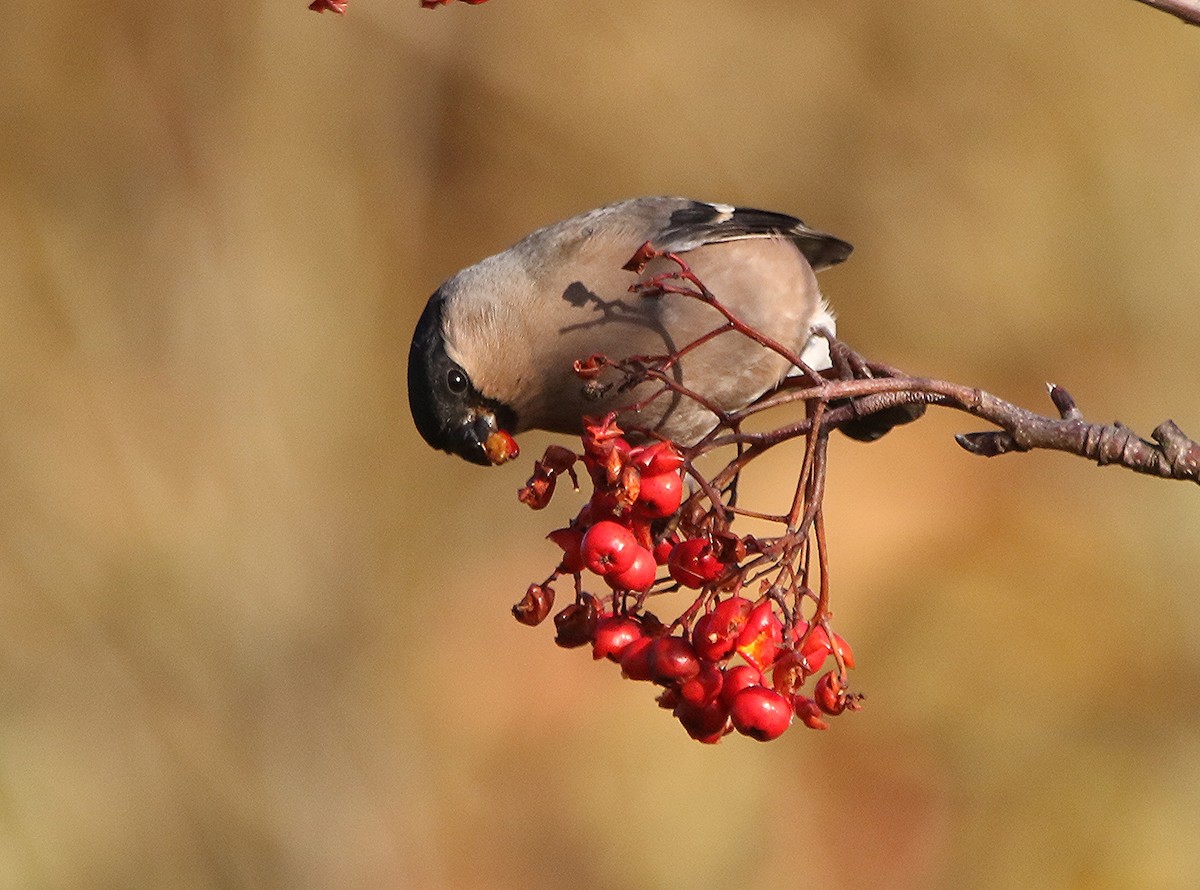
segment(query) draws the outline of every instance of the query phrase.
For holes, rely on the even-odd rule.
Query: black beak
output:
[[[474,414],[459,427],[451,450],[463,458],[473,463],[485,466],[493,465],[486,453],[484,444],[498,428],[495,416],[490,412],[480,412]]]

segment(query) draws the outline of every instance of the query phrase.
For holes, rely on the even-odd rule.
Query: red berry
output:
[[[732,701],[730,716],[734,727],[738,732],[760,741],[768,741],[780,736],[789,727],[793,714],[792,703],[773,689],[762,686],[750,686],[739,691]]]
[[[801,695],[793,697],[793,709],[796,716],[810,729],[824,730],[828,728],[828,724],[824,719],[816,703],[811,699]]]
[[[751,610],[737,639],[737,650],[742,657],[762,670],[769,666],[775,659],[778,648],[783,639],[782,624],[774,613],[771,600],[765,600]]]
[[[637,554],[637,544],[633,534],[628,528],[610,520],[603,520],[592,525],[584,535],[580,549],[584,564],[592,571],[601,576],[623,572],[631,566]]]
[[[667,636],[656,639],[650,649],[654,681],[666,684],[695,677],[700,672],[700,664],[690,643],[683,637]]]
[[[639,545],[635,545],[635,553],[633,561],[625,571],[608,574],[605,578],[606,582],[615,590],[646,592],[655,581],[657,568],[652,553]]]
[[[619,662],[622,654],[629,645],[643,637],[643,631],[639,622],[632,618],[621,616],[610,616],[599,620],[595,630],[593,641],[593,659],[607,658],[614,662]]]
[[[620,664],[622,673],[626,678],[637,681],[647,681],[653,679],[654,673],[651,645],[655,639],[650,637],[642,637],[630,643],[623,651],[620,658]]]
[[[678,537],[674,535],[664,539],[653,547],[653,551],[656,563],[659,565],[667,565],[671,551],[678,542]]]
[[[706,744],[714,744],[730,731],[729,724],[729,711],[718,699],[702,706],[685,701],[679,702],[673,712],[691,738]]]
[[[723,675],[722,671],[710,662],[701,661],[699,673],[694,677],[683,682],[679,687],[680,696],[686,701],[693,705],[704,706],[716,699],[722,689]]]
[[[651,476],[668,473],[678,473],[684,463],[684,458],[672,442],[666,441],[660,441],[632,450],[629,455],[629,459],[642,472],[643,476]]]
[[[484,452],[491,464],[496,465],[502,464],[518,457],[520,452],[518,445],[510,434],[503,430],[497,430],[488,436],[484,444]]]
[[[696,622],[693,628],[693,644],[699,656],[710,661],[722,661],[734,651],[740,633],[752,606],[751,601],[739,596],[734,596],[720,602],[712,612],[701,616]]]
[[[826,632],[824,626],[817,626],[809,636],[800,652],[807,664],[808,673],[812,674],[819,671],[827,658],[833,651],[829,636]],[[847,668],[854,668],[854,656],[849,644],[835,632],[833,637],[844,662]],[[795,631],[797,638],[801,637],[807,629],[807,624],[801,623]]]
[[[723,682],[720,697],[727,707],[731,706],[734,697],[744,688],[762,685],[763,681],[763,674],[756,668],[749,665],[739,665],[723,670]]]
[[[682,502],[684,490],[683,480],[677,472],[666,472],[653,475],[643,474],[634,508],[640,515],[652,518],[661,518],[673,515]]]
[[[818,707],[827,714],[835,716],[843,712],[847,707],[848,703],[845,690],[835,671],[830,671],[822,675],[817,682],[814,691],[814,699]]]
[[[698,588],[718,578],[724,570],[724,565],[713,555],[711,542],[704,538],[693,538],[684,541],[674,547],[668,561],[668,568],[673,579],[685,587]]]
[[[835,632],[833,636],[834,643],[845,664],[846,668],[853,669],[855,666],[853,652],[848,642]]]

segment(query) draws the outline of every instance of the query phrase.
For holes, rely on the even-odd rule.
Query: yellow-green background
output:
[[[409,334],[425,298],[445,276],[550,221],[623,196],[671,192],[792,212],[857,244],[853,261],[823,277],[845,338],[867,354],[1049,410],[1044,381],[1064,384],[1094,420],[1122,419],[1144,434],[1166,416],[1200,434],[1200,32],[1130,0],[499,1],[422,11],[414,0],[353,0],[346,18],[307,13],[302,2],[49,0],[7,6],[0,41],[0,888],[950,888],[1196,888],[1200,883],[1200,491],[1052,454],[973,459],[952,444],[971,419],[943,411],[870,447],[836,439],[827,504],[838,628],[854,643],[868,707],[821,734],[797,728],[769,746],[736,737],[702,748],[652,705],[652,690],[512,622],[507,608],[555,558],[541,535],[577,501],[531,515],[513,497],[529,462],[487,471],[427,451],[408,419],[403,374]],[[752,490],[787,484],[783,460]],[[523,437],[531,457],[548,439]]]

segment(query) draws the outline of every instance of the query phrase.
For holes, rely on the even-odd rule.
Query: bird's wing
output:
[[[665,221],[657,237],[651,239],[653,246],[662,251],[681,253],[708,244],[737,240],[781,236],[793,241],[815,270],[820,270],[844,261],[853,249],[850,244],[832,235],[810,228],[797,217],[763,210],[679,199],[659,199],[663,201],[660,210],[666,212]]]

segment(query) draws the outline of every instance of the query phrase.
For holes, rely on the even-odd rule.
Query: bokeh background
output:
[[[570,497],[535,516],[514,501],[529,462],[486,471],[427,451],[410,426],[403,380],[408,337],[426,297],[443,278],[541,224],[623,196],[669,192],[790,211],[857,244],[852,261],[822,277],[847,340],[869,355],[1049,410],[1044,381],[1064,384],[1094,420],[1121,419],[1145,434],[1166,416],[1200,434],[1200,32],[1130,0],[911,0],[687,0],[460,4],[425,12],[412,0],[352,0],[347,17],[310,14],[301,2],[46,0],[9,9],[0,47],[0,888],[649,888],[811,885],[833,888],[1191,888],[1200,885],[1200,508],[1196,489],[1048,454],[972,459],[951,441],[971,420],[943,411],[872,446],[836,441],[827,502],[838,627],[855,645],[867,708],[820,734],[798,728],[768,746],[732,736],[714,749],[691,743],[642,686],[511,621],[507,609],[556,554],[541,535],[578,506]],[[781,459],[752,488],[764,498],[788,478]],[[526,436],[529,456],[550,440]]]

